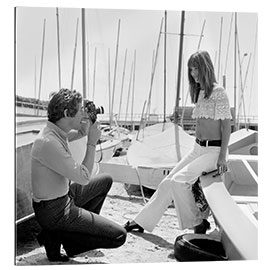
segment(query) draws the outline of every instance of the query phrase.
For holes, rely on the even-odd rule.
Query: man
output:
[[[103,174],[91,177],[94,161],[96,144],[101,134],[96,123],[92,123],[82,107],[82,97],[80,93],[66,89],[62,89],[52,95],[48,105],[48,121],[46,126],[39,134],[33,145],[31,159],[33,206],[36,218],[43,230],[37,237],[39,244],[45,246],[47,256],[50,261],[66,261],[72,256],[90,250],[98,248],[115,248],[121,246],[126,241],[126,230],[119,225],[99,215],[103,203],[112,185],[112,179],[109,175]],[[71,154],[67,142],[83,137],[87,135],[87,143],[86,152],[82,164],[76,163]],[[61,243],[67,255],[60,253]]]

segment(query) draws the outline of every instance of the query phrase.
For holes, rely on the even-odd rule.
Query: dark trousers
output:
[[[33,202],[33,206],[37,220],[42,228],[53,232],[57,239],[62,244],[68,255],[74,255],[91,250],[99,248],[115,248],[123,245],[126,239],[126,231],[123,227],[108,219],[99,215],[101,209],[105,199],[112,185],[112,178],[108,175],[102,174],[93,178],[88,185],[83,186],[75,183],[71,184],[69,194],[53,200],[38,202],[40,203]]]

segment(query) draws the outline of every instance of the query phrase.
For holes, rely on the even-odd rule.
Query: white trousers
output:
[[[220,147],[205,147],[201,146],[195,142],[192,150],[183,158],[163,181],[159,185],[156,191],[152,196],[147,204],[146,204],[135,218],[134,221],[148,231],[151,232],[157,224],[168,207],[173,200],[175,207],[180,230],[183,230],[187,228],[192,228],[201,223],[203,219],[208,217],[210,211],[201,212],[195,203],[195,202],[191,188],[203,171],[207,172],[216,169],[218,157],[220,152]]]

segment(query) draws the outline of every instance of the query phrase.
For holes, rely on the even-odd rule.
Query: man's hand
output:
[[[101,135],[101,132],[99,128],[99,123],[97,120],[93,125],[91,122],[88,132],[88,139],[87,144],[96,145]]]

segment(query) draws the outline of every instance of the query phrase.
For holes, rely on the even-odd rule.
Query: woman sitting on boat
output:
[[[174,201],[176,211],[180,230],[189,229],[194,229],[194,233],[205,233],[210,228],[210,224],[207,220],[209,213],[209,206],[205,209],[201,209],[197,206],[192,189],[193,185],[198,179],[202,172],[209,172],[217,169],[217,174],[221,175],[227,171],[227,160],[228,144],[231,130],[230,121],[231,117],[229,101],[225,89],[217,83],[214,71],[214,67],[208,52],[204,51],[200,51],[191,55],[188,61],[188,75],[191,100],[195,105],[192,118],[196,118],[196,139],[193,148],[175,167],[165,179],[161,182],[149,201],[139,213],[132,221],[128,221],[124,226],[127,232],[135,230],[142,232],[146,230],[151,232],[154,228],[172,201]]]
[[[106,174],[102,174],[92,177],[91,173],[93,168],[96,144],[101,134],[96,122],[92,123],[82,107],[82,97],[80,93],[66,89],[62,89],[51,97],[48,107],[48,121],[46,126],[39,134],[33,145],[31,156],[33,206],[36,218],[43,230],[37,237],[40,244],[45,246],[47,256],[50,261],[67,261],[69,257],[80,253],[99,248],[115,248],[123,245],[126,239],[126,230],[121,226],[99,215],[102,206],[112,184],[112,178]],[[72,158],[67,142],[87,135],[87,143],[85,155],[81,165]],[[66,252],[67,256],[60,253],[61,243]]]

